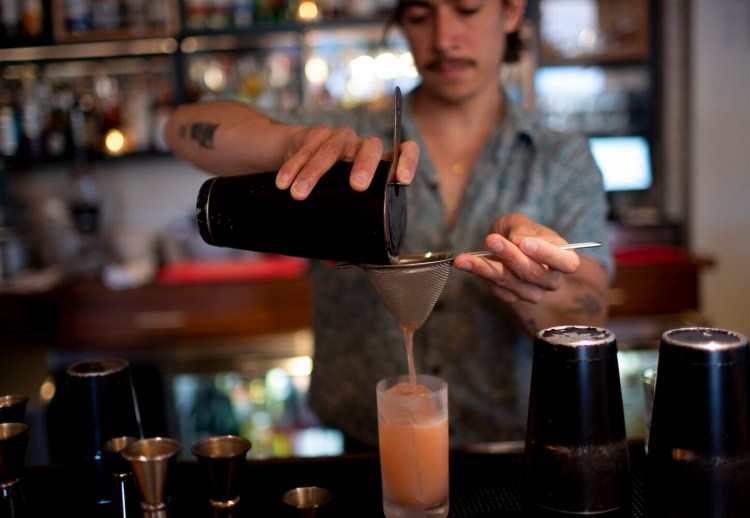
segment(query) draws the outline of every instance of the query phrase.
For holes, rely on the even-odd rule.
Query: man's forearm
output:
[[[165,139],[174,155],[191,163],[197,167],[213,174],[238,174],[277,169],[283,162],[288,142],[295,127],[278,124],[250,107],[238,103],[225,101],[216,101],[184,105],[177,108],[165,127]]]
[[[605,325],[608,314],[608,282],[606,274],[601,266],[590,260],[582,259],[579,271],[575,273],[564,277],[560,289],[547,293],[539,303],[517,302],[513,304],[514,309],[528,331],[533,334],[542,329],[560,325],[584,325],[601,326]]]

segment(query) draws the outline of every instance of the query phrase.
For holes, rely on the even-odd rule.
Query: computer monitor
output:
[[[607,192],[645,190],[652,186],[653,178],[651,151],[648,140],[642,136],[606,136],[589,138],[590,149],[602,173],[604,181],[604,187]]]

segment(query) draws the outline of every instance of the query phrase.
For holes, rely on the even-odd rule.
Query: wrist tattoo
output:
[[[220,124],[212,123],[200,122],[202,123],[195,123],[190,126],[190,138],[196,141],[199,146],[206,149],[214,149],[214,134],[219,125]]]

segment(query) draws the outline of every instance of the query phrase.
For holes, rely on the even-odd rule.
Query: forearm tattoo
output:
[[[596,297],[590,294],[583,294],[573,298],[572,300],[573,304],[567,309],[569,313],[592,317],[601,313],[602,309],[602,304]]]
[[[189,128],[189,139],[196,141],[199,146],[205,149],[214,149],[214,134],[219,125],[215,123],[200,122],[187,125],[182,125],[179,130],[179,136],[184,138],[188,133]]]
[[[579,293],[572,295],[570,300],[571,302],[569,306],[565,308],[565,311],[572,315],[579,315],[585,318],[595,317],[601,314],[604,309],[602,302],[604,296],[598,296],[589,289],[585,284],[575,277],[567,277],[568,282],[576,286],[574,287]]]

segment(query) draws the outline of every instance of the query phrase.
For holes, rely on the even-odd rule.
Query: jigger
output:
[[[288,506],[287,509],[293,509],[296,514],[299,518],[315,518],[323,507],[331,501],[332,497],[331,493],[324,488],[313,486],[307,487],[297,487],[286,492],[282,497],[282,502]]]
[[[24,460],[30,436],[28,424],[22,423],[0,423],[0,515],[4,518],[14,518],[22,515],[25,502],[21,483],[24,467]]]
[[[29,401],[29,397],[22,395],[2,395],[0,398],[0,423],[25,423],[25,417],[26,407]]]
[[[144,516],[155,517],[164,517],[168,516],[170,472],[175,461],[177,455],[181,450],[181,444],[174,439],[163,437],[153,437],[138,440],[125,448],[122,452],[123,458],[129,462],[135,479],[141,495],[141,506]]]
[[[105,463],[112,475],[114,487],[114,496],[112,504],[114,508],[114,516],[121,518],[139,515],[139,505],[136,484],[129,464],[122,455],[122,450],[140,439],[132,436],[123,436],[110,439],[102,445]]]
[[[215,511],[214,516],[227,515],[240,502],[240,491],[243,473],[246,462],[246,455],[251,447],[251,442],[243,437],[231,435],[223,435],[204,438],[196,442],[192,448],[192,453],[196,456],[205,476],[205,481],[209,489],[209,503]]]

